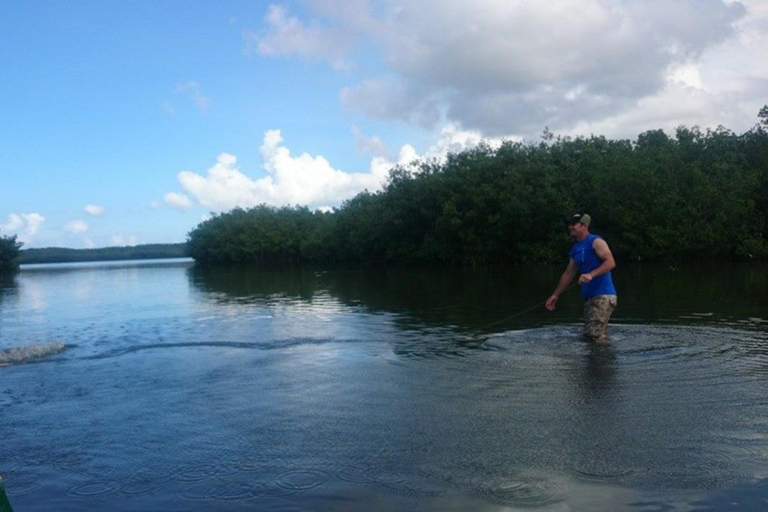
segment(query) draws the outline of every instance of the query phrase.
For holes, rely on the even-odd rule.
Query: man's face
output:
[[[575,224],[570,224],[568,228],[570,236],[577,238],[582,234],[588,229],[586,225],[582,223],[573,223]]]

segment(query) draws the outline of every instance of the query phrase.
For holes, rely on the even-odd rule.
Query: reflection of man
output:
[[[546,302],[547,309],[551,311],[555,309],[556,302],[561,294],[566,289],[578,270],[581,274],[578,281],[581,286],[582,295],[585,301],[584,310],[584,335],[597,343],[605,343],[607,324],[617,304],[617,298],[610,271],[615,268],[615,262],[607,243],[600,237],[589,232],[591,217],[587,214],[575,214],[569,221],[569,234],[577,240],[569,252],[570,259],[569,264],[561,276],[555,290]]]

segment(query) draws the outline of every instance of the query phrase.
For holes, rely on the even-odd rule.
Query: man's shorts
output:
[[[606,337],[607,324],[617,304],[617,295],[600,295],[587,300],[584,305],[584,335],[589,338],[596,339],[602,339]]]

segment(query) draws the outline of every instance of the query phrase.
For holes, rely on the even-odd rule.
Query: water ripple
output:
[[[474,493],[489,501],[505,506],[530,507],[538,507],[556,504],[564,501],[566,494],[566,485],[554,479],[530,474],[521,473],[504,476],[496,476],[492,478],[479,478]]]
[[[121,487],[117,482],[109,480],[95,480],[77,484],[69,489],[68,494],[80,497],[92,497],[117,491]]]
[[[256,489],[252,483],[243,481],[235,481],[223,479],[216,479],[211,481],[189,486],[179,493],[180,498],[191,500],[210,500],[225,501],[246,500],[257,496]]]
[[[38,491],[42,488],[41,479],[40,475],[36,473],[25,471],[18,471],[20,472],[9,473],[3,480],[7,492],[9,496],[16,496],[32,494]]]

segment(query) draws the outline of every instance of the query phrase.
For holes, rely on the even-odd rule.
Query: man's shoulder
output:
[[[601,241],[607,243],[604,238],[600,235],[596,234],[590,234],[588,238],[590,242],[590,244],[594,245],[597,241]]]

